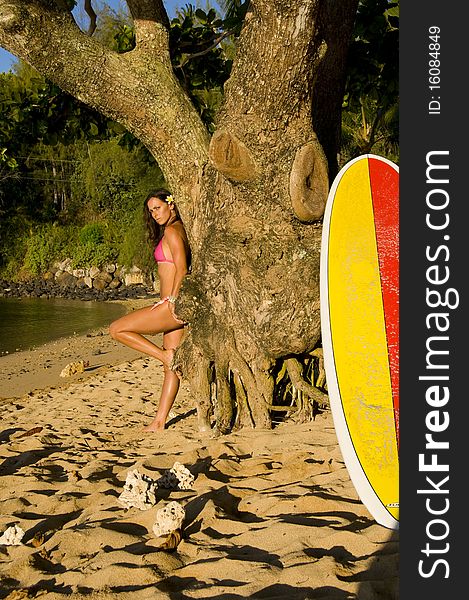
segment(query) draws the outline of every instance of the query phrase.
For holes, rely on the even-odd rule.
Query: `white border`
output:
[[[324,217],[322,235],[320,267],[320,302],[322,341],[324,356],[324,363],[330,403],[334,424],[340,447],[350,477],[361,500],[378,523],[390,529],[399,529],[399,522],[390,513],[379,498],[370,483],[359,461],[351,439],[342,406],[333,353],[329,309],[328,284],[328,250],[330,222],[335,195],[342,178],[347,170],[355,163],[361,160],[372,158],[385,162],[399,172],[397,165],[385,158],[371,154],[364,154],[350,161],[340,170],[333,183],[328,196]]]

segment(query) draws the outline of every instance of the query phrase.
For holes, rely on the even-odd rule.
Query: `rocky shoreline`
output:
[[[72,269],[70,258],[56,264],[41,277],[25,281],[7,281],[0,278],[0,297],[21,298],[25,297],[40,298],[62,298],[82,300],[86,301],[93,300],[103,301],[131,299],[153,297],[158,290],[158,282],[152,276],[145,273],[137,267],[127,268],[112,264],[107,265],[101,269],[96,267]]]

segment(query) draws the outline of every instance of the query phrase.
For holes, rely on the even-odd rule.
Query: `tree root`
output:
[[[238,349],[235,339],[224,332],[223,336],[217,335],[210,338],[210,347],[202,349],[195,344],[190,333],[178,349],[176,361],[183,367],[184,374],[189,381],[193,395],[197,403],[198,424],[200,432],[206,432],[212,429],[212,417],[215,417],[215,432],[223,435],[234,429],[240,429],[244,427],[259,428],[272,428],[272,413],[280,411],[290,414],[294,419],[303,422],[312,420],[315,406],[329,406],[328,396],[317,387],[325,385],[325,375],[322,348],[318,348],[309,353],[312,358],[309,367],[314,368],[317,375],[316,382],[313,370],[311,377],[312,384],[305,379],[303,363],[292,357],[284,359],[276,378],[272,372],[272,364],[266,356],[259,357],[249,363]],[[282,406],[277,401],[274,405],[274,396],[277,392],[282,398],[291,394],[292,406]]]
[[[194,344],[190,332],[177,351],[173,362],[179,370],[183,370],[183,375],[188,381],[197,406],[198,426],[200,432],[208,432],[211,428],[211,418],[213,411],[213,406],[211,400],[212,367],[210,360],[206,358],[201,348]]]
[[[318,377],[314,385],[317,388],[326,388],[326,375],[324,365],[324,359],[323,348],[319,347],[313,350],[309,355],[318,359],[318,371],[319,369]]]
[[[229,369],[228,362],[223,356],[215,363],[216,377],[216,406],[215,415],[217,428],[221,434],[228,433],[231,429],[234,410],[231,393],[231,387],[229,381]]]
[[[211,385],[210,381],[211,377],[211,369],[209,361],[202,356],[201,355],[196,370],[195,368],[191,380],[191,389],[196,390],[197,392],[197,405],[198,427],[200,432],[206,432],[211,429],[210,418],[212,413],[211,396]]]
[[[288,374],[293,385],[298,390],[299,390],[314,400],[320,405],[325,405],[329,407],[329,401],[328,396],[312,385],[305,381],[302,375],[302,367],[298,360],[294,358],[287,358],[285,362]]]
[[[244,427],[248,427],[255,428],[255,422],[251,413],[247,395],[238,372],[233,372],[233,379],[235,388],[237,403],[237,413],[234,428],[236,429],[240,429]]]
[[[272,401],[273,383],[272,378],[262,369],[256,365],[252,371],[250,367],[236,347],[233,342],[229,347],[230,363],[230,367],[233,373],[239,378],[246,396],[246,400],[250,415],[255,427],[271,428],[271,421],[269,411],[269,407]]]

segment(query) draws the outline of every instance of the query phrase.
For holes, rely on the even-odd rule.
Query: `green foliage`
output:
[[[161,171],[155,162],[149,162],[145,151],[140,147],[130,150],[124,149],[114,137],[113,139],[93,144],[86,144],[82,146],[81,154],[74,173],[71,179],[71,201],[69,207],[69,216],[79,220],[87,220],[98,216],[118,223],[123,227],[127,226],[135,207],[141,205],[148,189],[157,185],[163,185],[164,181]]]
[[[112,263],[116,260],[118,253],[117,247],[108,241],[104,241],[100,243],[87,242],[86,244],[80,245],[75,249],[72,258],[72,266],[75,268],[85,268],[95,266],[99,268],[108,263]]]
[[[12,158],[7,155],[7,149],[5,148],[0,148],[0,163],[1,165],[5,165],[10,169],[15,169],[19,166],[15,158]]]
[[[107,119],[61,90],[25,63],[19,61],[15,67],[16,73],[0,74],[0,146],[7,146],[12,154],[25,145],[42,141],[52,145],[58,142],[66,143],[82,138],[97,139],[107,135]]]
[[[118,9],[116,10],[109,6],[105,5],[100,8],[97,14],[97,28],[93,35],[100,42],[111,49],[118,52],[125,52],[132,49],[135,45],[135,36],[131,19],[126,9],[119,5]]]
[[[22,160],[20,178],[11,181],[8,187],[2,186],[8,197],[12,192],[13,200],[5,199],[2,206],[0,195],[0,248],[2,259],[0,270],[5,278],[12,279],[36,276],[45,271],[55,261],[70,257],[75,267],[98,266],[114,261],[121,255],[122,264],[129,266],[134,264],[151,266],[151,250],[146,245],[141,219],[143,201],[149,189],[164,185],[162,174],[155,162],[150,162],[142,147],[129,151],[119,145],[116,138],[92,144],[80,142],[66,146],[35,145],[27,162]],[[70,159],[60,159],[64,151]],[[60,200],[58,206],[53,202],[56,197]],[[62,238],[59,232],[66,232]],[[24,174],[28,179],[20,179]]]
[[[396,101],[398,93],[398,30],[399,16],[389,16],[390,10],[398,8],[399,2],[391,3],[387,0],[361,0],[355,24],[354,38],[350,46],[348,76],[345,101],[353,104],[359,103],[362,96],[367,96],[369,100],[379,102],[380,106],[385,110]]]
[[[16,157],[17,167],[0,180],[0,213],[4,219],[8,219],[19,211],[23,211],[33,219],[40,222],[53,221],[60,217],[70,195],[69,187],[69,181],[75,167],[76,151],[77,147],[74,143],[66,146],[59,144],[52,146],[39,143],[24,146]]]
[[[139,266],[149,265],[147,255],[151,254],[146,244],[142,216],[143,201],[149,189],[165,185],[161,171],[155,162],[148,161],[148,155],[141,146],[127,151],[114,139],[84,146],[72,179],[72,188],[67,217],[78,223],[84,223],[79,235],[80,247],[74,250],[73,263],[82,266],[100,265],[118,260],[120,264],[128,266],[135,264]]]
[[[236,24],[240,23],[239,27],[241,26],[250,3],[250,0],[220,0],[219,2],[220,6],[224,9],[225,13],[225,22],[228,22],[229,25]],[[228,21],[231,19],[233,21]]]
[[[14,279],[18,273],[20,269],[23,257],[26,251],[27,239],[31,225],[30,221],[25,215],[17,214],[8,219],[4,218],[0,218],[0,275],[6,279]]]
[[[70,255],[73,267],[88,267],[95,266],[99,267],[116,260],[118,253],[118,246],[110,231],[110,227],[108,223],[104,222],[95,222],[84,225],[78,232],[78,243],[74,246]]]
[[[15,73],[0,74],[0,272],[12,278],[18,274],[38,274],[57,259],[72,257],[76,266],[99,265],[116,259],[122,264],[154,268],[142,220],[142,203],[148,189],[164,185],[163,175],[154,160],[140,142],[120,125],[103,117],[63,92],[27,65],[19,61]],[[350,50],[343,114],[342,161],[372,150],[398,162],[398,48],[399,2],[388,0],[361,0]],[[214,130],[217,111],[223,101],[223,86],[230,72],[235,51],[235,41],[240,32],[249,1],[228,0],[220,2],[226,14],[222,18],[210,6],[204,10],[188,4],[170,24],[170,51],[175,74],[189,95],[210,132]],[[95,37],[117,52],[127,52],[135,48],[135,35],[129,15],[106,8],[99,12]]]
[[[73,268],[95,266],[100,267],[107,263],[115,261],[118,255],[118,249],[112,237],[108,223],[97,223],[86,224],[81,229],[73,225],[63,226],[56,223],[51,223],[30,227],[29,234],[22,233],[21,248],[17,249],[15,260],[18,270],[17,277],[24,278],[42,275],[56,261],[71,257]],[[4,271],[4,276],[9,273]],[[17,250],[23,250],[22,254]]]
[[[82,245],[98,245],[103,243],[105,238],[104,231],[104,227],[102,223],[90,223],[81,228],[79,235],[79,240]]]
[[[170,42],[171,58],[175,73],[182,85],[189,95],[207,127],[213,133],[214,127],[215,115],[221,103],[224,83],[228,77],[232,66],[232,61],[227,58],[221,43],[229,29],[226,22],[218,17],[215,10],[211,9],[206,12],[201,9],[196,9],[189,4],[171,21],[170,34]]]
[[[18,167],[18,163],[16,159],[8,155],[8,148],[0,148],[0,182],[11,177],[15,175]],[[1,204],[1,198],[0,201]]]
[[[342,143],[341,148],[342,164],[358,155],[373,152],[397,163],[399,159],[399,143],[398,134],[399,130],[398,113],[398,103],[392,106],[385,112],[380,112],[377,116],[374,107],[364,98],[361,111],[344,110],[342,120]]]
[[[114,35],[114,42],[115,48],[117,52],[122,53],[132,50],[135,46],[136,41],[134,29],[130,26],[126,24],[120,24],[117,31]]]
[[[155,264],[150,244],[147,238],[147,234],[143,219],[143,211],[140,205],[134,211],[128,227],[124,230],[118,258],[117,261],[121,265],[129,267],[135,265],[141,269],[147,271],[154,269]]]
[[[44,273],[54,260],[64,257],[68,249],[71,245],[71,239],[73,239],[73,232],[70,228],[57,226],[56,224],[47,224],[36,226],[30,233],[29,237],[26,242],[26,251],[22,266],[22,271],[27,275],[32,275],[36,276]]]
[[[398,155],[398,72],[399,58],[398,53],[399,1],[379,0],[361,0],[357,14],[352,42],[349,49],[349,55],[346,88],[343,107],[343,149],[344,161],[372,150],[394,156]]]

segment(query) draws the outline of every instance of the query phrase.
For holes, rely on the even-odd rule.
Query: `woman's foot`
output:
[[[150,432],[163,431],[165,428],[165,422],[158,418],[155,418],[149,425],[144,428],[144,431]]]

